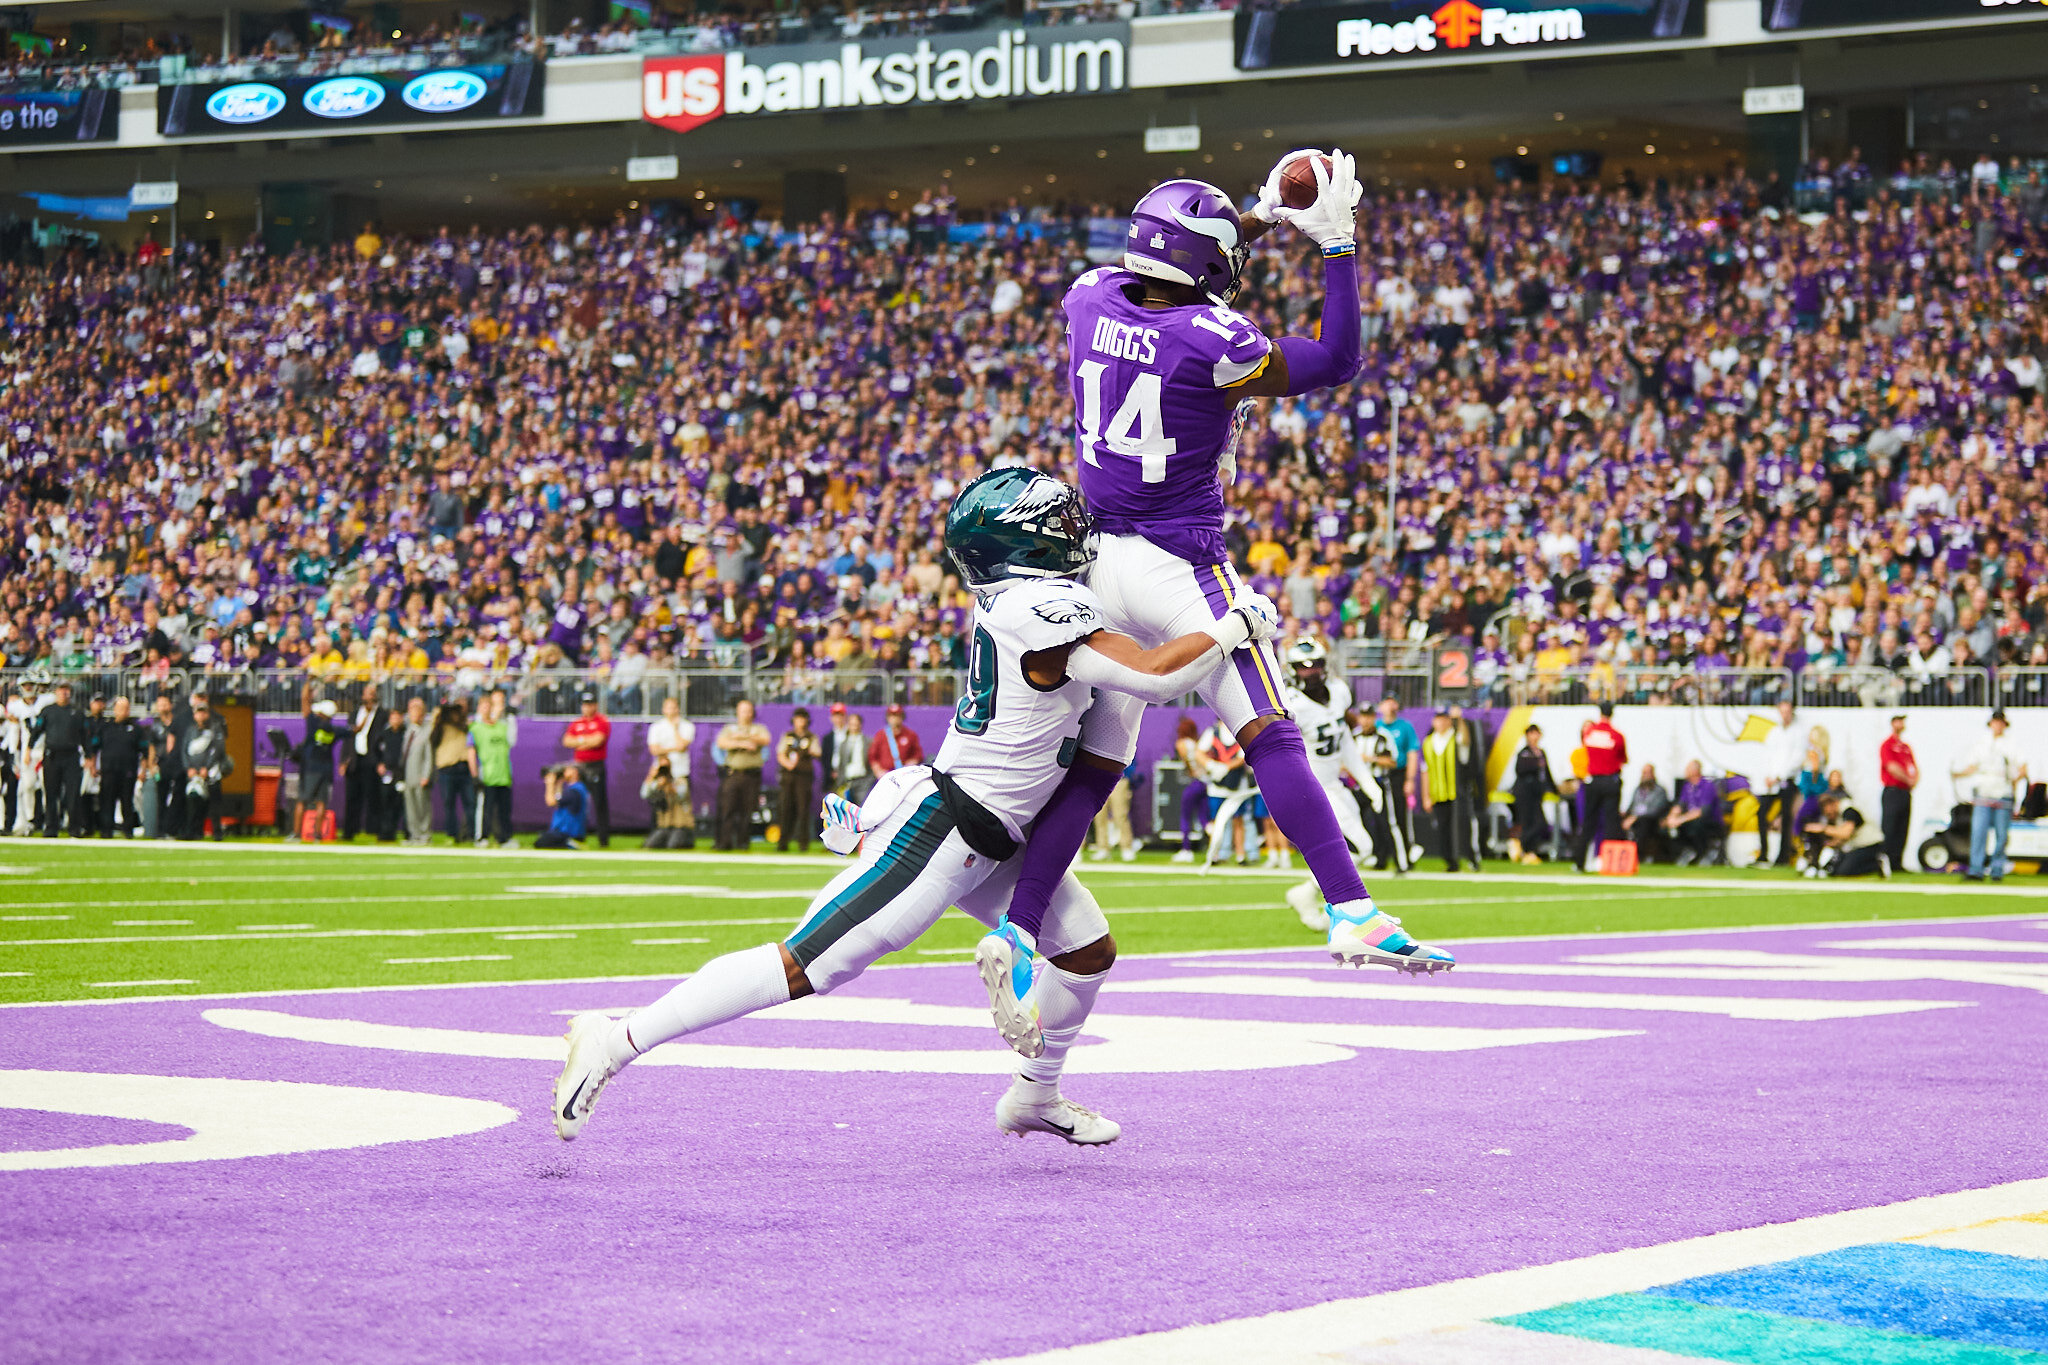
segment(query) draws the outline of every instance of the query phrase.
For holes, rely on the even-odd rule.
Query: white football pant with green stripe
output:
[[[785,944],[815,990],[822,994],[855,977],[873,962],[914,942],[952,905],[992,928],[1007,908],[1022,859],[1020,853],[998,862],[969,848],[946,810],[935,783],[927,776],[910,787],[889,817],[866,835],[860,858],[823,889]],[[1097,941],[1108,932],[1107,922],[1094,898],[1070,872],[1056,889],[1037,943],[1042,954],[1054,958]]]

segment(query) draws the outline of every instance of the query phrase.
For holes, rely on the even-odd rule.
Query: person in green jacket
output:
[[[501,847],[515,847],[511,823],[511,751],[517,736],[517,720],[508,713],[506,694],[502,688],[495,688],[485,695],[481,717],[470,726],[470,769],[482,793],[477,808],[477,847],[489,847],[494,841]]]

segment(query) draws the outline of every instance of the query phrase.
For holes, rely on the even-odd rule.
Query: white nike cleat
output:
[[[1056,1084],[1050,1086],[1018,1077],[996,1105],[996,1120],[999,1131],[1021,1138],[1028,1132],[1044,1132],[1057,1136],[1074,1145],[1097,1146],[1117,1141],[1121,1131],[1118,1124],[1059,1095]],[[1042,1098],[1045,1091],[1051,1091],[1050,1098]]]
[[[1295,910],[1305,927],[1316,932],[1326,932],[1331,924],[1318,886],[1312,882],[1304,882],[1289,890],[1285,896],[1287,903]]]
[[[567,1061],[553,1088],[553,1121],[558,1137],[565,1142],[574,1140],[588,1117],[600,1093],[617,1071],[610,1059],[606,1038],[613,1021],[604,1013],[589,1012],[574,1015],[567,1032],[568,1046]]]
[[[1126,846],[1121,853],[1121,860],[1126,863],[1134,863],[1137,859],[1137,851],[1135,846]]]
[[[1006,916],[976,945],[975,956],[976,968],[986,988],[995,1024],[1004,1041],[1024,1058],[1041,1057],[1044,1047],[1036,999],[1032,993],[1034,944],[1030,936],[1009,922]]]
[[[1425,975],[1455,967],[1455,957],[1447,951],[1418,943],[1402,930],[1399,920],[1377,909],[1369,897],[1345,906],[1328,905],[1330,923],[1328,949],[1334,960],[1359,967],[1369,963],[1390,966],[1407,973]]]
[[[1175,864],[1192,864],[1195,860],[1195,856],[1191,850],[1184,848],[1175,853],[1169,861]]]

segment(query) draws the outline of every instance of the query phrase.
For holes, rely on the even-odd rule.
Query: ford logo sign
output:
[[[402,88],[402,98],[406,104],[424,113],[450,113],[470,107],[483,99],[487,92],[487,81],[470,71],[455,69],[429,72],[415,78]]]
[[[371,112],[385,100],[385,90],[378,82],[359,76],[345,76],[319,82],[305,91],[302,102],[306,111],[318,117],[332,119],[353,118]]]
[[[208,116],[220,122],[234,124],[250,124],[272,118],[283,110],[287,102],[285,94],[275,86],[259,83],[239,83],[222,88],[207,99],[205,107]]]

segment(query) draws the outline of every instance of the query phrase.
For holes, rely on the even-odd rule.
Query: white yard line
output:
[[[801,855],[762,853],[722,853],[626,849],[567,851],[480,849],[469,847],[410,847],[376,844],[187,843],[178,841],[153,841],[133,847],[137,855],[161,855],[167,858],[220,857],[227,859],[269,856],[283,863],[302,856],[350,855],[401,858],[526,859],[572,864],[600,861],[646,861],[678,866],[713,863],[778,867],[842,867],[846,861],[832,855]],[[14,844],[26,850],[32,843],[53,854],[62,844],[0,836],[0,848]],[[120,844],[103,840],[92,848],[95,857],[103,857]]]
[[[1119,995],[1183,995],[1326,999],[1403,1005],[1516,1007],[1708,1014],[1740,1019],[1800,1022],[1885,1015],[1972,1006],[1972,1001],[1908,999],[1832,999],[1582,991],[1575,990],[1480,987],[1432,984],[1417,990],[1411,984],[1390,980],[1338,980],[1277,974],[1153,979],[1104,983],[1104,993]]]
[[[188,884],[201,879],[181,868],[176,875],[166,872],[147,876],[63,877],[55,876],[6,880],[4,889],[26,886],[162,885],[182,876]],[[471,873],[412,871],[381,873],[347,872],[348,882],[428,882],[499,881],[509,875],[505,869],[480,869]],[[331,870],[318,873],[295,874],[272,872],[240,873],[203,872],[203,881],[208,884],[248,883],[333,884],[341,874]],[[569,869],[553,870],[519,869],[517,875],[523,880],[550,878],[587,879],[591,871],[586,865]]]
[[[674,867],[705,865],[753,867],[760,870],[842,868],[846,861],[830,855],[807,855],[615,849],[565,853],[529,849],[483,850],[464,847],[415,848],[376,844],[191,843],[158,841],[132,847],[133,857],[162,856],[167,862],[216,856],[228,862],[266,856],[285,867],[302,857],[351,855],[393,858],[537,860],[562,865],[565,872],[606,862],[652,862]],[[1837,883],[1761,877],[1750,879],[1646,875],[1625,879],[1566,873],[1489,872],[1455,874],[1417,870],[1397,879],[1381,871],[1367,874],[1383,885],[1450,883],[1560,886],[1596,892],[1621,885],[1716,890],[1731,894],[1823,893],[1848,889]],[[1085,880],[1137,877],[1195,880],[1302,880],[1302,870],[1278,871],[1256,868],[1218,868],[1203,876],[1185,864],[1083,864],[1075,870]],[[1924,894],[2048,899],[2048,886],[1984,886],[1942,881],[1900,881],[1859,880],[1853,888],[1857,894]],[[0,836],[0,848],[13,842],[55,853],[70,846]],[[98,844],[89,850],[100,859],[120,845]]]
[[[585,983],[675,981],[679,973],[661,973],[520,979],[509,981],[459,982],[303,988],[126,998],[118,1003],[256,999],[395,991],[569,985]],[[1450,944],[1561,942],[1595,942],[1681,936],[1753,935],[1868,928],[1874,921],[1861,919],[1850,921],[1558,934],[1512,935],[1435,941]],[[1321,944],[1307,942],[1299,946],[1120,953],[1125,960],[1177,960],[1191,964],[1204,958],[1235,959],[1296,953],[1322,960]],[[787,917],[772,918],[643,922],[637,925],[570,925],[563,928],[595,932],[636,927],[649,929],[760,926],[791,923]],[[2036,919],[2037,915],[1995,915],[1989,916],[1886,919],[1883,926],[1991,924]],[[329,937],[374,936],[387,931],[338,930],[303,934],[268,936],[247,933],[176,936],[191,941],[235,941],[265,937]],[[0,1010],[73,1007],[116,1003],[100,999],[0,1002]],[[419,937],[434,934],[532,930],[544,926],[500,926],[477,929],[388,931],[396,935]],[[869,971],[915,970],[949,966],[941,963],[882,962]],[[45,940],[53,944],[91,944],[114,941],[170,942],[169,936],[112,939]],[[971,918],[954,909],[944,917],[974,924]],[[1178,908],[1139,911],[1114,911],[1110,913],[1173,913]],[[0,940],[0,950],[24,944]]]
[[[291,907],[331,905],[376,905],[390,907],[426,904],[469,903],[477,901],[538,900],[558,903],[565,897],[561,889],[523,886],[465,894],[403,895],[396,893],[368,896],[323,897],[293,896],[281,899]],[[183,908],[262,907],[262,899],[251,897],[136,900],[88,900],[40,902],[49,908],[110,910]],[[604,892],[639,897],[655,894],[710,900],[751,900],[808,898],[816,894],[816,888],[781,890],[735,890],[699,885],[687,885],[624,893]]]
[[[336,929],[301,932],[259,932],[100,936],[34,939],[0,939],[0,949],[34,946],[74,946],[95,944],[196,942],[265,939],[309,939],[373,936],[511,932],[516,926],[440,927],[414,929]],[[1280,900],[1207,905],[1106,906],[1109,916],[1221,913],[1286,910]],[[790,923],[791,916],[741,919],[711,919],[622,926],[601,924],[558,926],[564,929],[583,928],[717,926]],[[1572,897],[1523,897],[1449,898],[1424,902],[1403,902],[1403,908],[1433,905],[1554,903]],[[370,904],[393,905],[388,897],[355,898],[295,898],[291,903],[294,908],[328,905]],[[813,896],[815,892],[741,892],[702,895],[707,900],[781,899]],[[495,901],[542,901],[557,905],[561,898],[549,893],[517,894],[503,893],[486,898]],[[1622,894],[1608,899],[1636,901],[1694,897],[1692,893],[1649,892],[1639,896]],[[156,906],[247,905],[246,901],[159,901]],[[470,902],[475,896],[409,897],[406,903]],[[1287,951],[1283,948],[1243,951]],[[126,903],[99,903],[101,907]],[[80,908],[94,904],[78,901]],[[533,926],[536,932],[548,926]]]
[[[572,936],[579,931],[648,930],[682,928],[794,925],[794,916],[535,925],[444,926],[423,928],[380,928],[334,929],[276,933],[258,932],[110,936],[25,940],[0,940],[0,950],[32,946],[83,946],[138,943],[164,944],[172,943],[235,942],[386,938],[420,938],[457,935],[559,934]]]

